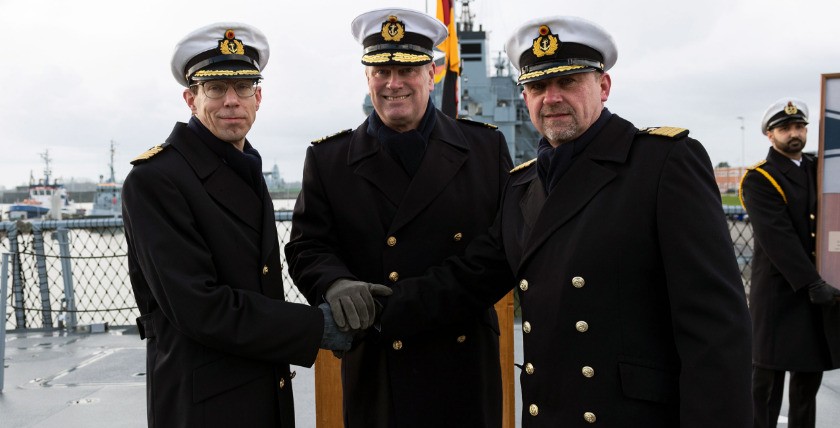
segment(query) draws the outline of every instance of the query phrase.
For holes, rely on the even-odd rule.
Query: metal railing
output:
[[[7,253],[2,268],[5,275],[0,281],[9,282],[5,304],[4,326],[8,330],[48,330],[104,323],[114,326],[135,325],[135,318],[139,315],[130,285],[126,258],[127,250],[121,219],[77,219],[73,220],[50,220],[27,222],[0,222],[0,253]],[[735,252],[745,287],[749,290],[750,263],[752,256],[752,228],[740,207],[724,207]],[[291,223],[291,211],[275,212],[276,225],[281,246],[288,242]],[[283,258],[285,292],[287,301],[306,303],[305,299],[292,284]]]

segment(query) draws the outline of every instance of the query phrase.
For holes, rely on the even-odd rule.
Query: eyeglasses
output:
[[[195,83],[191,86],[202,86],[207,97],[211,99],[217,99],[225,96],[228,90],[229,86],[232,86],[236,94],[240,97],[247,98],[255,95],[256,89],[259,81],[254,80],[238,80],[229,84],[228,82],[220,80],[214,80],[212,81],[204,81]]]

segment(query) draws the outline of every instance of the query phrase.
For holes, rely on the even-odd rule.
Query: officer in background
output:
[[[511,162],[504,136],[492,126],[448,117],[435,108],[430,96],[434,86],[433,48],[447,37],[446,27],[433,17],[411,10],[390,7],[361,14],[351,24],[351,33],[363,47],[362,61],[374,110],[359,127],[312,143],[306,153],[302,189],[294,209],[290,242],[285,247],[291,277],[312,305],[329,301],[339,326],[346,315],[348,328],[363,329],[375,322],[366,304],[353,304],[371,299],[367,292],[378,282],[399,289],[401,281],[421,273],[450,256],[462,254],[468,243],[488,228],[493,221]],[[452,314],[439,328],[393,340],[384,340],[374,327],[363,333],[341,360],[345,426],[349,428],[402,427],[501,427],[501,376],[499,354],[499,329],[493,302],[489,302],[473,314]],[[369,315],[359,318],[347,316],[356,312]]]
[[[602,27],[578,17],[559,16],[536,19],[521,25],[507,41],[506,50],[511,63],[520,70],[519,81],[533,123],[542,136],[537,158],[512,170],[496,222],[488,234],[472,241],[463,258],[451,258],[422,277],[406,280],[389,297],[381,317],[382,337],[401,337],[416,332],[419,318],[430,329],[447,316],[498,298],[516,284],[521,304],[524,357],[521,378],[524,427],[581,427],[586,426],[668,428],[747,428],[752,422],[750,391],[750,322],[743,288],[710,160],[702,145],[680,128],[639,128],[603,107],[611,92],[611,77],[607,72],[618,59],[613,39]],[[408,307],[404,301],[420,301]]]
[[[780,411],[784,387],[785,372],[790,371],[788,426],[794,428],[815,427],[816,397],[824,371],[840,367],[840,308],[836,302],[840,291],[823,281],[815,267],[815,247],[817,202],[816,173],[817,166],[814,156],[802,153],[807,141],[808,108],[802,101],[791,98],[783,98],[770,105],[762,118],[761,129],[771,143],[766,159],[749,168],[741,181],[740,196],[753,228],[754,250],[749,301],[753,324],[753,396],[756,427],[775,427]]]
[[[171,63],[174,79],[185,88],[182,95],[192,115],[188,123],[177,123],[167,141],[138,157],[123,186],[123,208],[130,278],[141,317],[137,319],[142,338],[147,340],[147,414],[149,427],[294,427],[294,411],[289,364],[312,366],[320,347],[337,350],[349,349],[351,336],[338,330],[326,305],[320,308],[285,302],[279,247],[271,198],[263,181],[260,156],[246,138],[263,97],[259,83],[270,53],[266,38],[258,29],[241,23],[216,23],[193,31],[177,44]]]

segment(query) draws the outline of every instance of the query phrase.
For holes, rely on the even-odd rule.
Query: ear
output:
[[[611,85],[611,78],[608,73],[604,72],[601,76],[600,83],[601,99],[602,103],[607,101],[610,93]]]
[[[260,110],[259,109],[261,102],[261,87],[259,86],[257,86],[255,94],[255,99],[256,105],[255,103],[256,110]]]
[[[435,81],[434,81],[436,70],[436,65],[433,61],[432,63],[431,61],[429,69],[428,67],[429,77],[429,90],[430,92],[434,90]]]
[[[186,88],[183,92],[183,97],[187,105],[190,109],[192,114],[195,115],[197,110],[195,103],[196,94],[191,91],[190,88]]]

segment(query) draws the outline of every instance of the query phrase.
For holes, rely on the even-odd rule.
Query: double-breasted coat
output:
[[[434,325],[446,312],[495,299],[513,286],[517,287],[521,302],[524,356],[521,375],[523,427],[588,427],[592,425],[614,427],[748,427],[753,423],[750,389],[750,322],[743,288],[708,156],[700,144],[682,132],[663,130],[641,131],[614,114],[568,169],[547,197],[534,164],[515,169],[507,184],[501,209],[490,233],[473,241],[464,258],[452,259],[394,290],[381,317],[383,335],[390,337],[413,331],[431,300],[439,300],[438,313],[426,314],[426,325]],[[422,301],[415,306],[403,307],[402,301]]]
[[[753,229],[754,246],[749,300],[753,323],[753,359],[756,366],[776,370],[811,372],[840,368],[840,306],[824,307],[810,303],[807,286],[821,278],[815,267],[817,210],[816,163],[812,156],[803,153],[802,168],[771,147],[765,161],[749,168],[741,183],[741,196]]]
[[[489,227],[499,206],[501,193],[511,162],[503,133],[482,124],[454,120],[435,110],[436,124],[430,135],[420,167],[412,180],[382,147],[379,141],[366,133],[368,123],[314,144],[307,149],[302,186],[294,211],[291,238],[285,248],[291,276],[312,305],[320,303],[327,288],[336,279],[347,278],[399,287],[400,281],[418,275],[452,255],[462,254],[468,243]],[[393,340],[384,340],[374,327],[353,342],[353,348],[342,358],[342,381],[346,427],[496,427],[501,425],[501,389],[497,317],[491,303],[468,315],[454,313],[439,328]]]
[[[271,199],[263,183],[260,196],[225,163],[186,124],[178,123],[164,145],[145,154],[128,175],[123,185],[123,208],[130,278],[140,312],[138,324],[147,342],[147,410],[149,427],[294,427],[294,411],[289,364],[312,366],[323,334],[323,313],[317,308],[285,302],[279,248]]]

